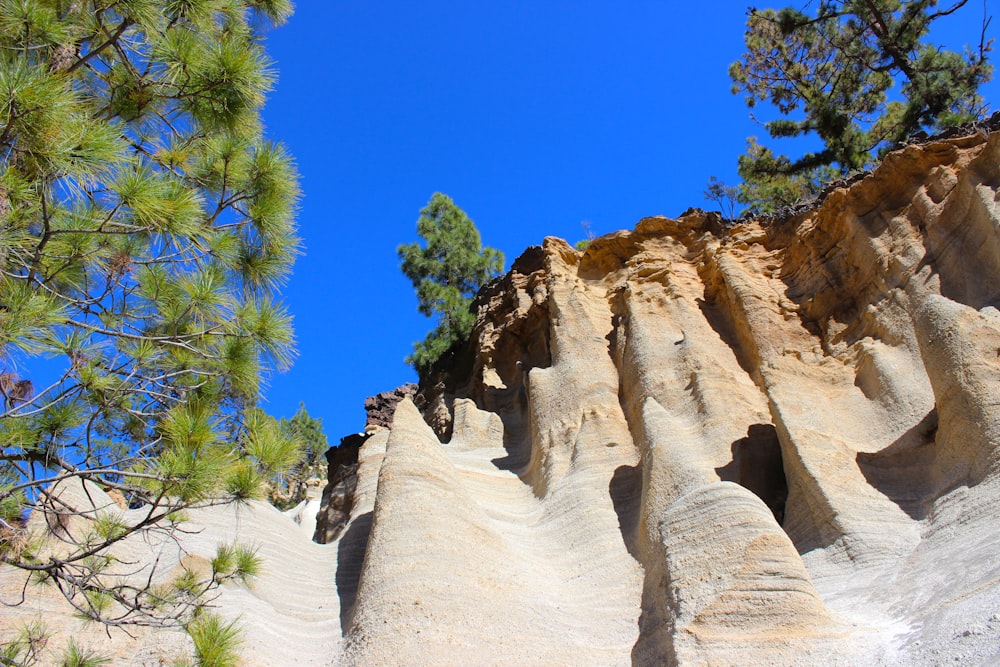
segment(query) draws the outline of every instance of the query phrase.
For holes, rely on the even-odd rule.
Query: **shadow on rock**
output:
[[[373,518],[373,512],[368,512],[357,517],[348,527],[339,542],[337,556],[336,586],[340,604],[340,620],[342,636],[346,636],[350,627],[362,567]]]

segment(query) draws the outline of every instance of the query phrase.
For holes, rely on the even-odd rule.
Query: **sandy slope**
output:
[[[240,542],[256,546],[265,566],[253,583],[251,588],[227,583],[210,605],[227,620],[236,619],[243,632],[243,664],[264,667],[283,664],[327,665],[340,648],[340,605],[335,578],[337,545],[315,545],[292,520],[267,503],[253,502],[241,507],[218,507],[192,510],[176,539],[149,541],[134,539],[116,551],[123,562],[158,563],[157,580],[168,579],[178,572],[181,561],[192,564],[213,558],[218,544]],[[51,587],[30,586],[26,601],[17,607],[0,606],[0,642],[9,640],[23,621],[39,617],[54,632],[41,664],[56,664],[68,637],[75,637],[78,644],[95,649],[122,665],[164,665],[191,652],[191,642],[183,631],[128,628],[134,639],[121,630],[110,630],[110,636],[99,627],[75,618],[65,600]],[[6,603],[19,600],[24,574],[6,567],[0,571],[0,594]],[[114,502],[97,489],[89,489],[96,506],[117,512]],[[73,497],[75,490],[65,489],[66,497]]]

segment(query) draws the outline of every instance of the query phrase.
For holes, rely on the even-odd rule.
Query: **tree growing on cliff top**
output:
[[[973,120],[985,113],[985,105],[977,92],[980,85],[991,78],[992,68],[986,59],[991,47],[984,34],[989,21],[985,16],[976,46],[961,54],[937,46],[928,39],[932,23],[963,8],[969,0],[961,0],[940,8],[937,0],[822,0],[812,15],[794,8],[749,10],[745,36],[746,52],[730,68],[734,93],[743,93],[751,110],[760,102],[769,102],[782,117],[763,124],[772,139],[814,135],[822,141],[822,149],[793,158],[778,154],[750,139],[747,152],[739,161],[739,173],[744,182],[739,199],[754,210],[787,203],[814,190],[823,179],[870,166],[879,153],[919,131],[929,131]]]
[[[415,343],[413,354],[406,358],[422,377],[446,351],[469,338],[475,318],[470,309],[472,298],[481,286],[502,271],[504,260],[502,252],[489,247],[482,248],[480,235],[472,220],[446,195],[436,192],[422,211],[417,223],[417,233],[424,241],[424,246],[417,242],[398,246],[398,254],[402,261],[401,270],[412,282],[417,292],[420,312],[429,317],[437,316],[438,324],[422,342]]]
[[[115,625],[185,622],[201,594],[228,576],[253,569],[249,555],[227,547],[209,581],[181,581],[163,590],[117,576],[113,545],[139,532],[172,530],[181,510],[220,499],[241,500],[262,494],[263,481],[298,458],[298,442],[255,406],[262,374],[291,363],[293,342],[290,317],[275,295],[288,274],[299,245],[294,222],[298,177],[284,148],[263,138],[259,113],[274,76],[260,38],[265,23],[281,23],[292,13],[289,0],[1,0],[0,7],[0,468],[0,560],[54,585],[82,616]],[[88,508],[86,502],[64,500],[60,491],[78,483],[112,493],[124,507],[142,510],[128,519],[119,507]],[[29,512],[67,528],[56,551],[34,541],[25,523]]]

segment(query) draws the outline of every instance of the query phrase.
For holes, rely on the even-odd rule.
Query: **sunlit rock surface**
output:
[[[509,273],[480,292],[477,328],[457,367],[397,406],[389,428],[373,427],[359,451],[349,516],[328,545],[314,544],[289,518],[255,505],[235,519],[218,510],[191,518],[205,529],[192,538],[193,550],[234,532],[261,544],[266,571],[253,589],[225,588],[216,603],[223,615],[244,619],[246,664],[431,665],[883,665],[992,664],[1000,661],[1000,398],[1000,135],[981,134],[901,149],[865,179],[831,192],[818,207],[783,220],[725,225],[711,213],[641,220],[635,229],[595,239],[583,253],[552,237],[524,254]]]

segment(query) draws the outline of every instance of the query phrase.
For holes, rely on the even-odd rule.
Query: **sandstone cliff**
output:
[[[630,230],[595,239],[584,253],[553,237],[522,255],[510,272],[480,293],[474,339],[452,369],[397,405],[389,428],[372,426],[357,455],[355,478],[336,477],[337,514],[321,532],[333,542],[314,545],[285,515],[256,504],[237,516],[241,534],[259,537],[266,570],[253,589],[227,588],[216,602],[224,616],[243,618],[247,664],[440,665],[717,665],[992,664],[1000,658],[1000,393],[1000,134],[980,134],[909,147],[890,155],[873,174],[831,193],[816,208],[783,220],[723,225],[716,215],[694,211],[677,219],[647,218]],[[202,530],[184,544],[184,554],[197,555],[235,532],[233,510],[209,509],[190,517]],[[41,597],[32,603],[48,613],[55,605]],[[148,652],[168,646],[148,638]]]
[[[711,213],[644,219],[635,229],[595,239],[582,254],[554,237],[520,257],[509,274],[480,294],[478,320],[467,370],[422,391],[426,421],[407,400],[397,409],[391,430],[377,433],[361,451],[370,469],[372,499],[359,515],[366,551],[342,660],[354,664],[645,664],[901,664],[1000,660],[1000,528],[995,520],[1000,464],[1000,230],[996,204],[1000,182],[1000,136],[974,135],[896,151],[871,176],[829,194],[817,209],[766,225],[749,222],[727,228]]]

